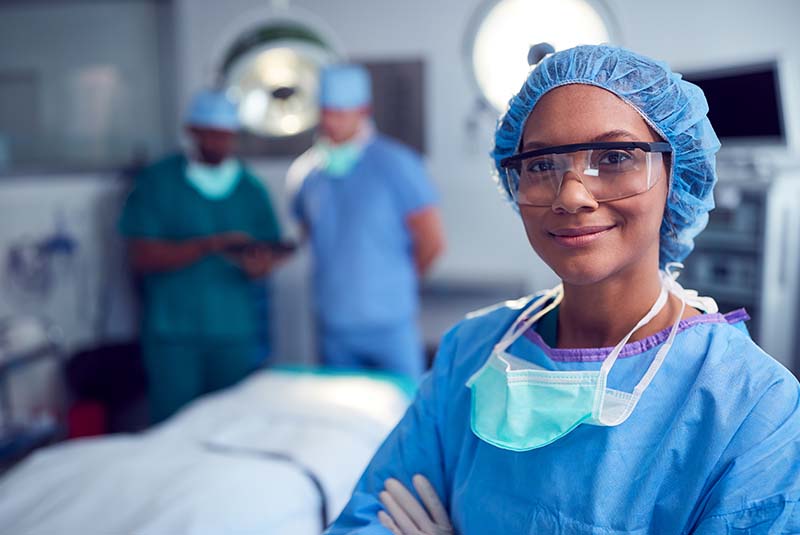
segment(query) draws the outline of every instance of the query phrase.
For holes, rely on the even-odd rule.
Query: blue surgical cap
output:
[[[223,92],[210,90],[202,90],[195,95],[187,111],[184,123],[191,126],[233,131],[238,130],[240,126],[237,107]]]
[[[324,108],[341,109],[352,109],[367,106],[371,103],[371,82],[367,70],[361,66],[349,64],[336,64],[323,67],[320,73],[320,106]]]
[[[529,75],[521,90],[510,100],[509,108],[499,122],[492,154],[500,187],[510,199],[506,170],[499,165],[501,160],[517,152],[526,120],[541,97],[550,90],[568,84],[584,84],[596,86],[610,91],[634,107],[647,123],[669,143],[673,149],[669,192],[660,233],[660,265],[684,260],[694,248],[694,238],[706,227],[709,211],[714,208],[713,187],[716,182],[715,155],[721,145],[707,117],[708,106],[702,90],[671,71],[667,65],[622,48],[599,45],[595,46],[581,46],[558,52],[543,59]]]

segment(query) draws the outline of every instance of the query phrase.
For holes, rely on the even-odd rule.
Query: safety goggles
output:
[[[663,174],[656,171],[658,166],[663,164],[663,154],[673,152],[668,142],[597,142],[557,146],[523,152],[501,160],[501,166],[507,170],[508,187],[518,205],[539,206],[551,206],[559,194],[565,175],[571,170],[597,202],[617,200],[643,193],[651,189]]]

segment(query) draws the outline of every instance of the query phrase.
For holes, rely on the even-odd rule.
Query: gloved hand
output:
[[[395,535],[456,535],[447,513],[430,482],[423,475],[417,474],[412,478],[413,485],[421,499],[422,505],[405,486],[396,479],[390,478],[385,481],[385,490],[379,494],[379,498],[386,510],[378,512],[378,517],[381,523]]]

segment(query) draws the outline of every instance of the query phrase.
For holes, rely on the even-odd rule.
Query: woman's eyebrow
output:
[[[636,140],[640,137],[624,129],[617,129],[609,131],[582,142],[589,143],[616,140],[620,140],[620,138],[626,138],[632,140]],[[553,146],[552,144],[536,141],[525,142],[522,148],[523,151],[535,150],[541,148],[545,148]]]
[[[615,140],[621,138],[627,138],[631,140],[638,140],[638,136],[626,130],[622,129],[616,129],[603,133],[588,141],[591,142],[599,142],[604,141]]]
[[[551,146],[553,145],[541,142],[527,142],[522,146],[521,151],[527,151],[534,150]]]

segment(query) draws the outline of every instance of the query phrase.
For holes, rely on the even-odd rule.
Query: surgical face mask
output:
[[[337,178],[341,178],[349,174],[358,162],[363,150],[363,145],[354,142],[350,142],[337,145],[333,145],[323,142],[317,145],[320,153],[322,168],[331,176]]]
[[[696,292],[684,290],[674,279],[672,274],[665,272],[661,274],[662,288],[658,298],[649,311],[615,347],[604,361],[599,371],[550,371],[508,354],[506,350],[515,340],[540,318],[559,304],[563,296],[563,287],[559,285],[536,301],[525,311],[496,346],[485,365],[468,380],[467,385],[472,391],[471,427],[474,434],[484,441],[500,448],[513,451],[525,451],[546,446],[565,436],[579,425],[616,426],[622,424],[631,415],[643,393],[657,373],[674,341],[687,302],[711,312],[716,312],[716,304],[708,298],[698,298]],[[619,354],[634,332],[651,321],[664,307],[670,292],[681,298],[682,306],[668,337],[657,353],[646,373],[631,393],[612,389],[607,386],[607,378]]]
[[[316,143],[315,148],[317,152],[320,167],[330,176],[334,178],[344,178],[352,171],[360,160],[366,146],[374,135],[374,126],[372,121],[365,120],[354,137],[345,143],[333,144],[328,139],[323,137]]]
[[[186,177],[188,182],[204,197],[211,200],[221,200],[230,196],[239,182],[241,173],[241,166],[235,158],[227,158],[217,165],[206,164],[189,158],[186,169]]]

